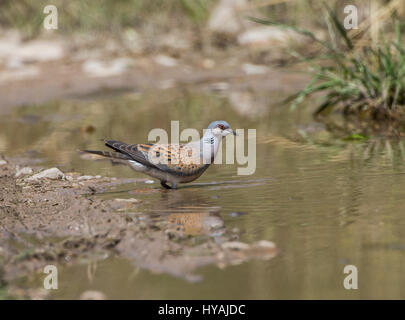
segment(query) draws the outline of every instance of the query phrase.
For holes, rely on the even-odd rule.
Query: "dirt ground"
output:
[[[28,292],[13,291],[13,280],[43,269],[45,265],[54,263],[65,265],[74,264],[80,258],[104,259],[110,256],[117,256],[129,259],[135,266],[159,273],[166,273],[192,281],[198,281],[199,277],[195,273],[196,268],[213,263],[221,267],[240,263],[249,259],[270,259],[278,253],[274,243],[265,241],[249,244],[238,242],[239,233],[234,230],[224,230],[220,243],[209,238],[201,244],[193,244],[191,235],[187,230],[191,224],[181,219],[161,219],[156,221],[138,211],[140,201],[135,198],[105,200],[97,195],[119,185],[131,183],[143,183],[143,179],[122,179],[101,177],[81,176],[77,173],[66,173],[57,178],[35,178],[35,174],[41,170],[34,169],[32,173],[16,176],[16,172],[21,169],[7,160],[2,160],[8,162],[0,166],[0,229],[0,284],[9,288],[8,295],[22,295],[26,298],[31,298]],[[208,229],[225,228],[222,224],[214,223]],[[200,222],[198,218],[192,222],[194,229]],[[156,192],[172,192],[159,188]]]

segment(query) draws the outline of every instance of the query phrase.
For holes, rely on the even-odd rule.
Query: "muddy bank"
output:
[[[8,289],[8,294],[29,297],[30,293],[25,291],[19,291],[15,284],[15,280],[41,271],[47,264],[64,265],[74,264],[87,259],[104,259],[115,256],[129,259],[135,266],[159,273],[166,273],[192,281],[201,280],[196,269],[209,264],[224,267],[251,259],[270,259],[276,255],[277,249],[273,243],[266,241],[249,244],[238,242],[239,230],[228,230],[221,221],[220,214],[215,211],[200,215],[176,214],[163,219],[155,219],[149,214],[143,214],[138,208],[141,202],[136,197],[136,192],[145,192],[145,179],[121,179],[96,176],[83,176],[77,173],[63,173],[56,169],[47,170],[17,166],[3,159],[0,166],[0,259],[0,283]],[[129,183],[135,186],[128,198],[103,199],[100,195],[115,187]],[[155,187],[152,192],[172,192]],[[196,241],[196,235],[205,236]]]
[[[97,76],[92,75],[83,70],[81,64],[76,62],[62,61],[38,64],[38,74],[20,79],[10,79],[0,83],[0,113],[5,114],[13,107],[29,104],[38,104],[53,100],[72,98],[85,98],[90,95],[101,94],[111,91],[117,91],[140,92],[147,89],[167,89],[176,86],[203,86],[214,84],[213,90],[225,87],[230,90],[237,90],[249,88],[253,88],[257,90],[273,92],[282,91],[289,91],[293,88],[301,88],[307,77],[301,74],[294,74],[271,68],[257,66],[246,63],[244,69],[225,65],[224,59],[218,59],[214,69],[209,70],[197,65],[182,64],[175,67],[160,67],[154,63],[152,57],[141,60],[141,65],[129,67],[114,75],[109,74]]]
[[[139,50],[130,49],[122,41],[109,37],[64,37],[60,35],[47,35],[34,40],[23,41],[21,34],[15,30],[0,30],[0,114],[7,113],[11,108],[27,104],[39,104],[52,100],[80,97],[116,90],[137,92],[147,89],[165,89],[177,86],[216,84],[215,88],[239,89],[249,87],[265,91],[285,91],[285,88],[301,88],[308,78],[304,75],[287,71],[276,67],[285,65],[292,59],[286,52],[285,48],[275,45],[274,39],[265,45],[245,45],[222,47],[211,46],[204,51],[190,45],[177,47],[183,41],[192,41],[182,31],[156,40],[158,46],[152,50],[143,47]],[[164,44],[170,39],[170,47]]]

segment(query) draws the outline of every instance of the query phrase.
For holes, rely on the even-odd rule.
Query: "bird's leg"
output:
[[[170,186],[166,184],[166,181],[161,181],[161,186],[165,188],[166,189],[172,189]]]

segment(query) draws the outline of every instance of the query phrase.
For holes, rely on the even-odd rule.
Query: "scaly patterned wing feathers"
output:
[[[194,149],[190,145],[178,144],[128,144],[117,141],[109,140],[105,142],[107,146],[117,151],[125,154],[129,156],[134,160],[149,167],[155,167],[165,172],[183,176],[194,175],[204,170],[207,166],[207,164],[203,164],[198,150]]]
[[[186,176],[198,174],[208,166],[202,163],[199,150],[198,150],[187,144],[156,144],[151,146],[148,153],[148,159],[157,167],[163,171],[178,175]]]

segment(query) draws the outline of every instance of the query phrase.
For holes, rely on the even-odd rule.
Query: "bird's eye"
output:
[[[218,128],[221,128],[219,129],[224,130],[225,129],[224,125],[220,124],[219,123]]]

